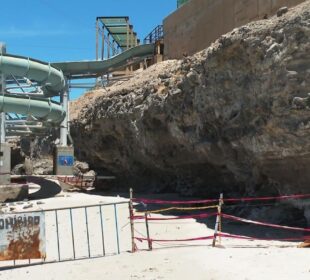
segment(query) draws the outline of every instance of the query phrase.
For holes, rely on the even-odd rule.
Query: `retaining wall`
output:
[[[191,55],[207,47],[219,37],[235,28],[243,25],[252,21],[262,19],[266,16],[274,15],[278,9],[284,6],[291,7],[306,1],[304,0],[190,0],[188,3],[178,9],[164,20],[165,48],[165,59],[181,58],[183,54]]]

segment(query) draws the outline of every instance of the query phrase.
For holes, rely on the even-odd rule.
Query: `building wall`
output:
[[[230,31],[235,28],[255,20],[263,19],[265,15],[270,16],[275,14],[278,9],[284,6],[292,7],[306,0],[191,0],[164,20],[164,29],[165,59],[181,58],[184,53],[191,55],[209,46],[214,41],[222,35]]]

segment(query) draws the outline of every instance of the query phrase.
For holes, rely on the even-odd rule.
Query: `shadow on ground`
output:
[[[40,189],[37,191],[28,195],[30,200],[39,199],[44,199],[48,198],[53,197],[60,193],[62,189],[61,188],[57,183],[53,182],[53,181],[38,177],[32,176],[28,176],[27,179],[28,183],[32,183],[36,184],[40,186]]]

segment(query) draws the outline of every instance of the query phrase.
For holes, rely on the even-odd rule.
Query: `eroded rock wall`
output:
[[[153,66],[126,82],[86,94],[77,101],[72,103],[72,133],[79,158],[90,163],[91,167],[97,170],[105,170],[116,175],[124,187],[139,187],[145,191],[175,190],[188,195],[216,195],[220,192],[262,195],[284,193],[309,193],[310,165],[310,100],[308,94],[310,90],[310,1],[306,1],[284,15],[246,25],[223,36],[207,49],[191,57],[185,57],[180,61],[172,60]]]

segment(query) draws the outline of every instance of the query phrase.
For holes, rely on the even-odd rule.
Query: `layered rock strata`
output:
[[[91,167],[97,170],[104,170],[117,176],[120,185],[150,191],[176,191],[189,195],[217,196],[221,191],[228,195],[267,195],[309,193],[310,165],[310,0],[283,15],[252,23],[236,29],[220,38],[206,50],[178,61],[174,60],[155,65],[140,73],[127,82],[119,83],[105,89],[94,90],[71,104],[72,114],[72,131],[78,157],[90,163]]]

